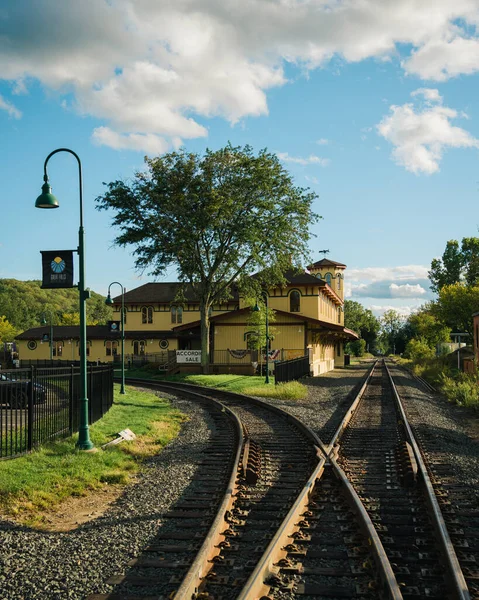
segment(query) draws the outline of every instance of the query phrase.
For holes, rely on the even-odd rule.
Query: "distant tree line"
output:
[[[61,289],[41,289],[41,281],[36,280],[26,281],[21,281],[13,279],[0,279],[0,342],[11,342],[17,334],[28,329],[41,326],[44,317],[49,324],[51,318],[54,325],[79,325],[79,306],[78,292],[77,288]],[[91,298],[86,302],[87,324],[92,325],[104,324],[113,317],[111,308],[105,305],[105,297],[92,291]]]
[[[347,345],[346,351],[357,356],[362,356],[366,352],[377,354],[403,354],[408,357],[417,359],[430,358],[436,355],[436,350],[441,343],[449,342],[451,332],[469,333],[469,344],[473,339],[473,314],[479,311],[479,237],[474,237],[462,238],[461,244],[456,240],[447,241],[442,258],[432,260],[428,275],[431,282],[431,288],[437,295],[436,299],[425,304],[412,314],[404,318],[397,310],[387,310],[380,319],[376,317],[359,303],[345,300],[345,326],[357,332],[361,339]]]

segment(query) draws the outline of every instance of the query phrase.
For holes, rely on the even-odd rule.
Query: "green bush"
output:
[[[435,350],[431,348],[426,342],[420,339],[414,339],[414,338],[409,341],[407,345],[404,353],[406,358],[410,358],[414,363],[424,364],[428,361],[432,360],[435,356]]]
[[[356,357],[363,357],[365,353],[366,349],[366,341],[363,339],[359,339],[353,342],[349,342],[347,345],[347,353],[351,354]]]
[[[444,375],[441,380],[441,387],[442,391],[449,401],[453,402],[461,406],[472,407],[479,411],[479,389],[477,373],[473,374],[459,373],[457,379]]]

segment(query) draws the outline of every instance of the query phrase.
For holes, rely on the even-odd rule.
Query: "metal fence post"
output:
[[[70,368],[69,387],[69,431],[71,436],[73,434],[74,426],[74,405],[75,407],[74,398],[74,365],[72,364]]]

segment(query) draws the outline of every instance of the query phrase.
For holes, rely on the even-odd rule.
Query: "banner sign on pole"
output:
[[[108,321],[109,331],[113,333],[120,332],[120,326],[121,322],[119,321]]]
[[[42,269],[43,273],[42,284],[42,289],[59,288],[70,288],[74,287],[73,280],[73,250],[66,250],[64,251],[41,251],[42,257]]]

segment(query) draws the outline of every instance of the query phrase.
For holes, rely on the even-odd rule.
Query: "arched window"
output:
[[[341,288],[341,276],[339,273],[337,276],[337,286],[338,292]]]
[[[52,353],[54,357],[61,357],[63,353],[63,341],[54,341],[53,344],[53,351]]]
[[[149,324],[153,323],[153,309],[150,305],[150,307],[143,306],[145,307],[142,307],[142,323],[145,324]]]
[[[300,312],[300,293],[295,290],[290,293],[290,312]]]
[[[183,310],[181,306],[171,306],[171,322],[174,323],[181,324],[182,322],[182,314]]]
[[[106,351],[106,356],[116,356],[118,353],[118,345],[119,345],[118,341],[114,340],[108,340],[105,345]]]
[[[331,280],[332,276],[331,273],[326,273],[325,276],[325,280],[327,284],[331,286]]]
[[[91,341],[87,340],[86,343],[86,356],[89,357],[90,355]],[[78,348],[78,354],[80,357],[80,345],[78,341],[77,340],[76,344]],[[72,359],[73,357],[73,349],[72,351]]]

